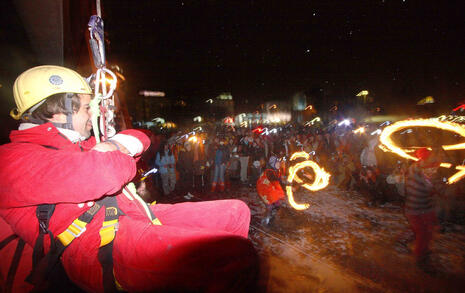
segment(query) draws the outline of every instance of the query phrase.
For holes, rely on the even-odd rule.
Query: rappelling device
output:
[[[92,15],[88,24],[90,35],[90,46],[92,53],[92,58],[97,71],[88,78],[89,82],[94,89],[94,97],[90,104],[91,109],[93,114],[92,119],[92,123],[94,134],[98,144],[102,135],[104,141],[116,134],[114,122],[114,112],[115,110],[114,93],[117,83],[116,75],[110,70],[106,68],[105,50],[104,41],[104,26],[102,18],[98,15]]]

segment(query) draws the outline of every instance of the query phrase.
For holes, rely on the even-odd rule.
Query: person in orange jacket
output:
[[[90,104],[92,92],[85,80],[76,72],[64,67],[46,65],[31,68],[18,77],[13,88],[17,108],[11,112],[13,118],[23,120],[18,129],[10,133],[11,142],[0,146],[0,268],[0,291],[27,292],[33,290],[42,290],[66,292],[73,283],[87,292],[103,292],[118,289],[130,292],[233,292],[254,291],[258,272],[258,258],[252,243],[247,239],[251,212],[246,204],[238,200],[223,200],[191,203],[146,205],[128,184],[136,174],[136,161],[151,143],[145,133],[135,130],[125,130],[99,144],[91,135],[92,126]],[[71,283],[60,283],[68,277]]]
[[[283,204],[285,195],[280,183],[280,176],[281,178],[280,169],[280,161],[274,156],[270,156],[267,167],[257,181],[257,191],[259,195],[265,203],[267,207],[267,211],[265,216],[263,220],[262,219],[262,224],[266,225],[270,224],[278,210]]]

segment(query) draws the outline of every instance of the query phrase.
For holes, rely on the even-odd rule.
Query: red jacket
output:
[[[257,182],[257,192],[267,204],[271,204],[285,197],[284,192],[279,182],[279,178],[280,176],[279,172],[271,169],[266,169],[259,178]]]
[[[80,215],[89,208],[88,204],[80,204],[116,194],[119,207],[125,214],[119,221],[120,226],[114,244],[113,252],[115,277],[126,291],[147,291],[169,286],[170,282],[180,282],[174,277],[166,276],[166,271],[171,271],[176,263],[181,264],[179,247],[186,243],[213,237],[239,235],[242,240],[242,251],[250,250],[250,245],[243,243],[243,237],[247,237],[250,216],[248,208],[244,204],[234,203],[237,215],[232,218],[224,217],[223,205],[219,203],[209,206],[205,204],[194,207],[183,205],[159,205],[151,206],[152,210],[164,225],[160,226],[152,225],[138,203],[130,200],[120,193],[121,188],[131,180],[136,173],[136,159],[118,151],[102,152],[90,150],[95,144],[94,139],[82,142],[80,146],[69,141],[52,124],[48,123],[30,129],[12,132],[10,136],[11,143],[0,146],[0,216],[5,220],[0,220],[0,242],[12,231],[21,237],[27,243],[15,280],[13,291],[26,291],[32,289],[22,278],[30,272],[32,248],[38,235],[38,223],[35,213],[37,205],[45,203],[57,204],[49,225],[49,227],[55,237],[62,232]],[[62,257],[62,262],[71,280],[87,291],[103,291],[101,267],[97,257],[100,241],[99,231],[104,217],[104,209],[101,209],[87,227],[87,231],[73,241],[66,249]],[[12,243],[0,251],[0,256],[3,260],[0,266],[0,276],[5,276],[16,245]],[[196,220],[191,213],[204,213],[209,208],[218,212],[211,212],[213,218],[223,212],[223,221],[216,222],[217,227],[209,227],[205,222],[211,222],[211,218]],[[150,141],[145,135],[136,130],[125,130],[123,134],[135,136],[144,144],[144,150],[148,148]],[[48,250],[51,241],[47,235],[43,245]],[[193,251],[199,246],[190,245]],[[231,220],[239,223],[231,225]],[[180,226],[173,228],[174,223]],[[232,249],[236,254],[238,249]],[[169,246],[172,250],[167,253]],[[230,202],[227,209],[231,209]]]

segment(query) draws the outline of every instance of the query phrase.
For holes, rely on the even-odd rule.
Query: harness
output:
[[[112,252],[113,244],[118,226],[118,217],[123,214],[119,209],[115,197],[111,196],[95,202],[93,206],[78,217],[68,227],[54,239],[51,232],[48,228],[48,224],[53,213],[55,205],[41,205],[37,207],[36,213],[39,224],[39,236],[36,241],[33,254],[33,270],[26,280],[37,288],[41,289],[47,286],[47,281],[57,268],[60,262],[60,258],[64,251],[74,240],[82,235],[86,230],[86,225],[90,223],[97,212],[103,207],[105,207],[105,218],[99,233],[101,238],[100,248],[98,255],[99,260],[102,266],[103,274],[103,283],[105,292],[116,292],[116,285],[114,281]],[[51,242],[49,252],[45,256],[43,252],[43,239],[46,234],[50,235]],[[111,278],[108,277],[110,272]]]
[[[17,269],[18,268],[21,255],[24,248],[25,242],[20,238],[18,241],[13,258],[11,262],[10,267],[8,272],[4,291],[8,293],[12,291],[12,287],[14,279]],[[12,234],[0,242],[0,250],[6,246],[12,241],[19,237],[18,236],[14,234]]]
[[[119,216],[125,215],[118,207],[115,195],[110,197],[106,197],[94,203],[94,205],[83,213],[77,218],[61,233],[55,239],[49,228],[49,223],[55,209],[55,204],[47,204],[39,205],[36,210],[36,215],[38,220],[39,234],[33,249],[32,262],[33,268],[26,281],[34,285],[34,291],[45,291],[50,288],[50,281],[61,279],[55,276],[59,274],[63,275],[63,269],[60,262],[60,258],[64,251],[74,240],[82,235],[86,230],[86,225],[90,223],[101,208],[105,206],[105,217],[99,232],[101,240],[98,255],[98,259],[102,266],[104,292],[115,292],[122,289],[116,281],[113,274],[113,259],[112,254],[113,248],[113,244],[119,224]],[[14,279],[21,257],[25,242],[15,234],[12,234],[0,242],[0,250],[16,239],[19,238],[19,240],[8,272],[5,292],[11,292]],[[44,239],[45,235],[49,235],[50,239],[50,248],[48,253],[44,255]]]
[[[47,291],[50,287],[50,283],[53,281],[63,282],[63,279],[67,279],[66,273],[63,268],[60,259],[66,248],[77,238],[86,232],[86,226],[91,223],[95,215],[100,211],[102,207],[105,207],[105,215],[99,233],[101,239],[98,254],[98,259],[102,267],[102,279],[104,292],[112,292],[123,291],[123,289],[114,277],[113,268],[113,242],[119,227],[119,217],[125,214],[118,207],[116,196],[107,196],[100,200],[95,202],[94,205],[84,212],[77,218],[73,220],[69,226],[55,238],[53,234],[49,229],[49,223],[56,206],[55,204],[44,204],[37,206],[36,212],[36,216],[38,220],[39,234],[34,245],[32,259],[32,271],[26,279],[26,281],[34,285],[34,291]],[[26,242],[15,234],[13,234],[0,241],[0,250],[19,237],[15,252],[8,273],[5,288],[5,292],[11,292],[12,287],[15,275],[20,262],[21,256]],[[138,196],[134,183],[130,183],[122,189],[122,193],[131,201],[136,201],[138,205],[153,225],[162,225],[159,220],[145,202]],[[46,234],[50,237],[50,248],[48,253],[44,255],[44,238]],[[59,150],[55,146],[43,145],[42,146],[50,149]],[[63,289],[66,289],[66,285],[73,285],[69,280]]]

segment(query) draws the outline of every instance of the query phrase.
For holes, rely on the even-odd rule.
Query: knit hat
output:
[[[275,169],[276,169],[276,164],[278,161],[277,157],[273,156],[272,155],[269,159],[268,163],[270,168]]]

